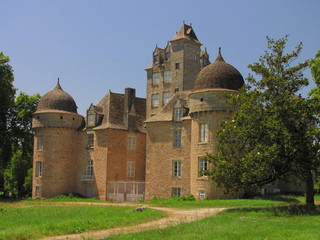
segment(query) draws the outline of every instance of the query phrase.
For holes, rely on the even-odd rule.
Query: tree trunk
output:
[[[314,188],[313,175],[311,170],[309,168],[306,172],[306,203],[307,207],[313,207],[315,206],[314,199]]]

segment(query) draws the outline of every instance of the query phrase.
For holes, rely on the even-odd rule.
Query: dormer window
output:
[[[95,125],[95,115],[94,114],[90,114],[89,116],[88,114],[88,121],[87,126],[90,127],[94,127]]]
[[[158,62],[159,60],[159,55],[157,54],[158,55],[154,55],[153,59],[154,63]]]
[[[173,117],[174,121],[179,122],[180,122],[183,114],[182,108],[175,108],[174,111],[174,119]]]
[[[165,54],[165,58],[166,62],[168,59],[169,61],[171,57],[171,53],[169,52],[168,52],[166,53]]]

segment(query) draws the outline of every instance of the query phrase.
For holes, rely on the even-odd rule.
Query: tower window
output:
[[[165,71],[164,74],[164,82],[166,83],[170,83],[171,81],[171,71]]]
[[[96,126],[95,125],[95,115],[94,114],[90,114],[89,116],[88,114],[88,121],[87,125],[90,127]]]
[[[158,85],[159,84],[160,74],[161,73],[154,73],[152,76],[152,85]]]
[[[157,54],[158,55],[154,55],[153,59],[155,64],[157,62],[159,61],[159,55]]]
[[[179,69],[180,67],[180,63],[175,63],[175,69]]]
[[[182,143],[181,139],[182,140],[181,130],[177,130],[175,131],[174,132],[173,147],[181,147],[181,141]]]
[[[181,195],[181,188],[172,188],[172,196],[175,197],[180,197]]]
[[[173,176],[176,177],[180,177],[181,175],[181,161],[174,161],[173,164]]]
[[[36,161],[36,174],[35,172],[36,176],[37,177],[43,176],[42,175],[42,162],[40,161]]]
[[[127,161],[127,177],[135,177],[135,162],[133,161]]]
[[[159,105],[159,94],[152,94],[152,102],[151,103],[152,107],[158,107]]]
[[[200,124],[199,140],[201,142],[207,142],[208,140],[208,124],[206,123],[202,123],[204,124]]]
[[[94,174],[93,165],[93,160],[88,160],[87,162],[86,171],[86,175],[88,179],[89,179],[93,178]]]
[[[199,176],[206,176],[204,172],[204,171],[208,170],[208,161],[201,157],[198,160],[198,164]]]
[[[136,148],[136,136],[129,136],[128,139],[128,149],[133,150],[137,149]]]
[[[168,59],[169,61],[171,57],[171,53],[169,52],[168,52],[166,53],[165,54],[165,58],[166,62]]]
[[[181,108],[178,108],[174,109],[174,118],[173,116],[174,121],[179,122],[180,122],[182,117],[183,113]]]
[[[171,93],[169,92],[164,92],[163,95],[163,105],[167,104],[171,96]]]
[[[43,149],[43,138],[41,135],[37,137],[37,150],[40,151]]]
[[[89,149],[93,149],[94,147],[94,134],[87,134],[88,147]]]

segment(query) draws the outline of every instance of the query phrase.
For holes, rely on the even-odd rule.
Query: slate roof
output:
[[[49,92],[42,96],[37,106],[36,112],[51,111],[64,111],[73,113],[77,113],[77,107],[75,102],[73,98],[60,87],[59,80],[55,88]]]
[[[127,126],[125,126],[124,121],[124,94],[121,94],[110,92],[103,97],[97,105],[97,107],[101,107],[103,110],[103,117],[101,125],[94,128],[94,130],[104,129],[111,128],[113,129],[128,130]],[[136,96],[134,103],[136,114],[136,126],[137,130],[141,132],[145,132],[144,123],[146,116],[146,99],[142,98],[137,98]]]
[[[198,39],[192,27],[193,26],[188,25],[184,23],[183,24],[179,31],[174,37],[171,41],[173,41],[181,39],[186,39],[190,40],[199,44],[201,44]]]
[[[215,61],[203,68],[197,76],[195,80],[194,86],[194,90],[204,89],[211,88],[220,88],[236,90],[240,89],[244,85],[244,80],[240,72],[235,68],[231,65],[225,62],[222,56],[219,47],[219,52]]]

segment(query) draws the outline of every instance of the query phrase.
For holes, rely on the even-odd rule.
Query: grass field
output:
[[[195,239],[208,240],[284,240],[293,239],[300,240],[304,239],[309,240],[316,240],[320,239],[320,235],[319,231],[320,225],[320,207],[313,211],[306,211],[304,207],[294,205],[289,207],[255,208],[244,208],[227,210],[214,217],[207,218],[196,222],[180,224],[180,225],[163,229],[152,230],[140,233],[120,235],[109,237],[108,240],[149,240],[153,239],[170,240],[193,240]]]
[[[58,235],[79,233],[90,230],[105,229],[111,228],[113,227],[133,225],[163,217],[165,214],[159,211],[148,209],[142,212],[135,212],[133,207],[79,206],[47,206],[16,208],[12,207],[7,208],[0,208],[0,240],[23,239],[37,239],[41,237]]]

